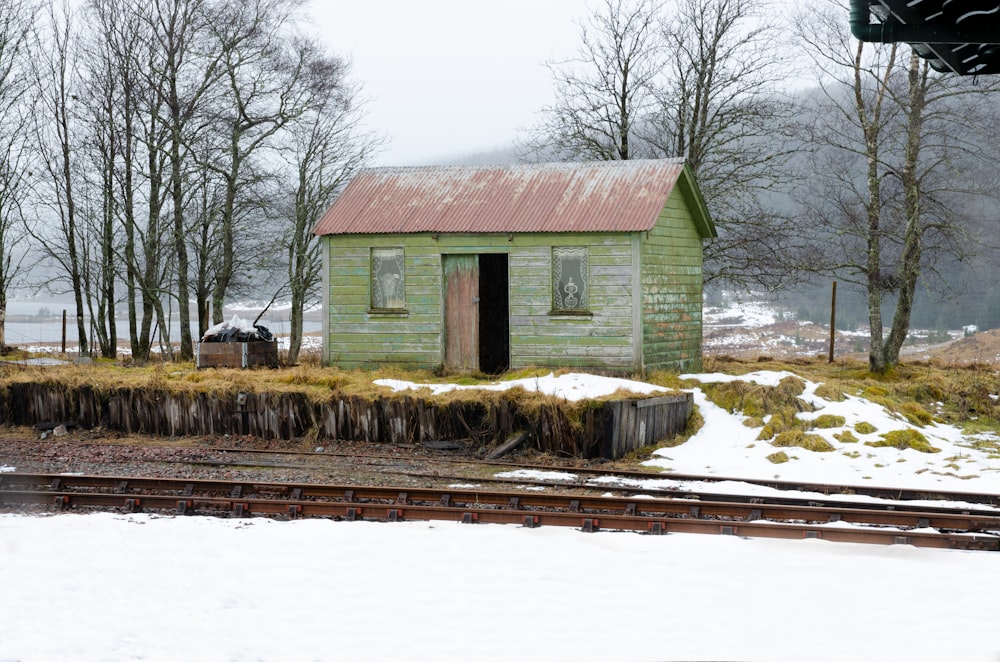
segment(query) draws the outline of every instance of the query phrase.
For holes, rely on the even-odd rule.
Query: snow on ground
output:
[[[1000,493],[1000,459],[995,448],[977,448],[977,442],[1000,441],[991,435],[966,435],[953,425],[935,424],[917,428],[873,401],[848,395],[843,402],[830,401],[816,395],[819,384],[805,380],[806,388],[801,398],[812,405],[816,411],[798,413],[800,419],[813,420],[824,414],[844,417],[844,426],[810,430],[832,444],[835,450],[821,453],[798,448],[779,449],[757,438],[762,428],[746,426],[741,412],[726,412],[708,400],[700,389],[693,389],[695,403],[705,419],[703,428],[684,445],[657,450],[648,465],[680,473],[794,481],[920,488],[973,492]],[[916,428],[940,453],[929,453],[868,446],[865,442],[878,442],[886,432]],[[720,374],[680,375],[703,382],[740,380],[773,386],[792,373],[762,371],[738,377]],[[782,464],[775,464],[765,458],[781,449],[792,459]],[[850,430],[859,442],[845,444],[834,436]],[[876,431],[864,435],[856,429],[857,423],[869,423]]]
[[[44,517],[0,516],[0,661],[103,660],[194,661],[423,660],[768,660],[772,661],[879,660],[995,662],[1000,652],[995,587],[1000,586],[1000,560],[996,554],[804,541],[796,542],[678,534],[662,536],[452,523],[336,523],[321,519],[288,522],[103,514]]]
[[[661,536],[444,522],[369,523],[365,522],[238,520],[147,515],[64,515],[43,517],[0,515],[0,662],[139,660],[695,660],[880,660],[994,662],[1000,658],[996,589],[1000,584],[1000,554],[836,543],[819,540],[786,541],[686,534]],[[831,454],[784,448],[793,459],[777,466],[764,458],[776,449],[755,438],[760,430],[744,426],[741,414],[721,411],[692,388],[706,425],[684,445],[660,450],[650,463],[684,473],[998,492],[997,461],[970,446],[974,440],[951,426],[935,425],[920,430],[942,452],[933,455],[864,446],[864,441],[843,445],[831,436],[837,430],[816,430],[837,447]],[[809,417],[831,412],[876,426],[879,433],[910,425],[863,398],[831,403],[815,395],[817,384],[809,383],[802,397],[818,408]],[[568,397],[613,392],[623,384],[583,374],[527,380]],[[788,373],[759,372],[739,378],[774,385]],[[704,484],[713,491],[746,491],[747,484],[734,480]],[[641,482],[649,490],[676,482],[666,477]],[[508,474],[525,480],[552,476],[530,472]],[[733,378],[725,375],[693,375],[701,382]],[[644,394],[658,387],[632,384],[628,388]],[[614,479],[594,479],[595,484],[614,487]]]
[[[545,376],[510,380],[483,385],[423,384],[391,379],[374,380],[375,384],[391,388],[395,391],[429,389],[432,395],[454,390],[488,390],[499,391],[519,387],[531,392],[542,392],[573,401],[596,398],[614,393],[619,390],[640,394],[649,394],[668,390],[658,386],[636,381],[578,373],[573,373],[557,376],[552,372]]]
[[[732,302],[726,306],[714,306],[706,307],[703,314],[703,321],[704,325],[735,327],[748,327],[752,328],[771,325],[776,322],[777,316],[774,306],[762,301],[753,301],[749,302]]]

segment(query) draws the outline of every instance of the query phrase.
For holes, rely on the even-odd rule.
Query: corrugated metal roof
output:
[[[553,163],[479,167],[457,166],[367,169],[358,173],[313,229],[316,235],[345,234],[442,232],[446,233],[575,232],[640,231],[651,229],[684,170],[683,159],[567,163]]]

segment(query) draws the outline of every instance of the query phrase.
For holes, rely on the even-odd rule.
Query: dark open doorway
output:
[[[505,253],[479,254],[480,281],[479,286],[479,362],[481,371],[488,374],[498,374],[510,368],[509,313],[508,255]]]

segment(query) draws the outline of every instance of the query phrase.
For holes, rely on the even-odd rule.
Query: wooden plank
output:
[[[619,439],[623,415],[623,411],[628,404],[622,401],[613,403],[613,415],[609,429],[608,437],[605,445],[604,445],[602,454],[613,459],[615,456],[615,449]]]
[[[479,369],[479,268],[477,255],[459,255],[447,254],[442,256],[442,265],[444,276],[445,341],[444,354],[444,364],[449,370],[464,371],[473,371]]]
[[[662,396],[637,400],[635,402],[637,408],[656,407],[662,405],[686,402],[691,397],[690,394],[678,395]]]

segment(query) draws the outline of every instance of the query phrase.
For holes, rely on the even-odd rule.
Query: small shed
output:
[[[691,171],[682,160],[639,160],[604,162],[523,164],[510,166],[381,168],[364,170],[355,176],[313,229],[323,247],[324,361],[344,367],[376,367],[382,364],[460,372],[496,373],[531,366],[580,369],[609,373],[635,373],[657,369],[699,370],[702,338],[702,242],[717,235]]]

